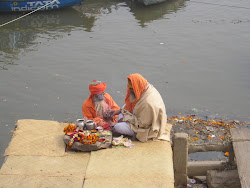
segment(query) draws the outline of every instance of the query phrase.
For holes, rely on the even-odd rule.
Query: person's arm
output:
[[[85,108],[82,109],[83,117],[87,117],[87,119],[93,119],[94,118],[90,112]]]
[[[91,120],[96,117],[92,114],[91,109],[90,107],[87,107],[83,102],[82,106],[82,110],[83,118],[86,117],[90,120]]]
[[[110,109],[113,110],[120,110],[120,108],[111,97],[112,100],[110,100]]]
[[[120,113],[120,108],[115,102],[109,94],[108,93],[106,97],[105,95],[107,102],[107,103],[109,106],[110,111],[107,111],[104,115],[105,119],[107,119],[111,118],[113,122],[116,122],[116,119]]]
[[[140,107],[141,111],[135,115],[124,109],[121,110],[121,114],[122,113],[124,117],[123,116],[123,121],[129,122],[131,124],[137,128],[148,128],[152,125],[153,119],[153,110],[150,105],[146,105],[142,107]]]
[[[121,109],[117,110],[112,110],[109,112],[109,116],[112,117],[113,117],[120,114],[121,113]]]

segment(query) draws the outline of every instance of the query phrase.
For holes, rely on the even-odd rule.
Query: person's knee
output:
[[[129,125],[124,122],[120,123],[115,124],[114,129],[115,132],[126,135],[131,136],[133,136],[135,134],[133,130],[131,129]]]
[[[122,124],[120,123],[116,123],[118,124],[115,124],[113,129],[117,132],[120,133],[123,131]]]

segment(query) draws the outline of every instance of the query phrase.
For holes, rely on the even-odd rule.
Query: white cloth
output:
[[[113,128],[114,131],[123,135],[134,136],[135,134],[135,133],[126,122],[118,122],[120,123],[116,123]]]
[[[135,134],[135,133],[126,122],[121,122],[117,123],[113,125],[113,129],[114,131],[123,135],[134,136]],[[118,119],[119,120],[123,118],[123,115],[121,114],[119,114]]]
[[[161,140],[168,140],[169,142],[168,131],[166,130],[167,122],[167,116],[165,108],[165,105],[161,96],[159,92],[151,85],[149,85],[148,89],[142,94],[134,107],[133,114],[128,111],[124,109],[121,110],[122,115],[124,116],[122,120],[122,121],[127,123],[136,134],[136,138],[140,141],[143,142]]]

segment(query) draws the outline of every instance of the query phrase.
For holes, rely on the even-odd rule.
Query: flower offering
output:
[[[111,144],[112,137],[112,133],[109,131],[104,131],[100,132],[95,129],[91,130],[78,130],[77,127],[71,124],[70,124],[64,128],[65,136],[69,137],[69,141],[66,143],[68,146],[72,146],[74,142],[78,142],[82,144],[87,145],[96,144],[96,142],[102,142],[100,143],[110,142]]]

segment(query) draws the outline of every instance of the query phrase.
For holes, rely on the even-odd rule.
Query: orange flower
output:
[[[219,138],[222,140],[225,140],[225,137],[220,136]]]
[[[198,137],[194,137],[196,138],[190,138],[189,141],[194,141],[198,140]]]
[[[66,134],[69,132],[73,132],[77,129],[76,128],[74,125],[70,124],[64,128],[65,135]]]
[[[225,156],[229,156],[229,152],[225,152],[224,154]]]

